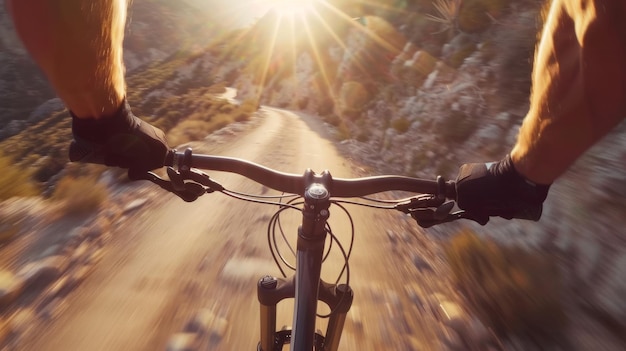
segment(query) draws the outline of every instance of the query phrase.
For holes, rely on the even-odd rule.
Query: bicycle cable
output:
[[[273,215],[268,224],[268,244],[273,257],[276,264],[279,268],[283,276],[283,277],[287,277],[279,262],[278,261],[278,257],[282,261],[284,265],[290,269],[295,271],[296,267],[289,263],[280,251],[279,246],[276,240],[276,227],[278,226],[280,232],[283,240],[294,256],[295,252],[286,237],[280,221],[280,215],[284,210],[288,209],[292,209],[292,207],[285,207],[280,209]],[[294,203],[297,198],[291,200],[287,204],[291,206],[303,205],[303,202]]]
[[[380,209],[384,209],[395,210],[396,208],[391,206],[387,206],[372,204],[362,202],[347,200],[332,200],[336,203],[350,204],[355,205],[372,208]]]
[[[295,194],[284,194],[284,193],[280,195],[261,195],[244,193],[231,190],[227,189],[224,189],[231,193],[236,195],[264,199],[264,198],[269,199],[274,198],[278,199],[293,198],[299,198],[302,196]]]
[[[292,255],[295,257],[296,253],[289,241],[282,226],[280,216],[284,209],[291,209],[287,207],[278,211],[273,215],[268,224],[268,244],[275,262],[281,271],[281,273],[286,279],[286,275],[278,259],[287,267],[295,272],[296,268],[293,264],[288,262],[287,258],[281,253],[276,237],[277,228],[280,233],[284,243],[289,249]],[[331,240],[329,245],[321,261],[325,262],[331,251],[333,246],[333,241]],[[301,205],[305,202],[293,202],[298,199],[292,199],[288,204],[295,206]],[[327,232],[330,228],[327,222]]]
[[[288,277],[280,262],[290,269],[295,271],[296,267],[288,262],[284,255],[281,252],[276,237],[276,229],[278,229],[285,244],[294,256],[295,254],[293,247],[289,242],[285,234],[280,219],[280,215],[287,209],[302,211],[300,207],[305,201],[299,201],[302,197],[294,194],[288,195],[258,195],[239,192],[226,189],[217,192],[233,198],[250,202],[264,204],[279,206],[279,209],[274,213],[270,219],[267,232],[268,238],[268,245],[275,263],[283,277]],[[368,197],[361,197],[361,199],[372,203],[363,202],[341,199],[330,199],[331,205],[335,205],[341,209],[348,218],[350,225],[350,241],[347,252],[345,248],[339,239],[332,230],[330,224],[326,222],[326,231],[330,238],[329,245],[322,259],[322,264],[329,256],[333,246],[333,241],[338,246],[344,261],[344,264],[335,281],[335,285],[338,285],[345,273],[345,284],[349,286],[350,278],[350,270],[349,261],[353,248],[355,236],[354,222],[349,212],[343,204],[348,204],[379,209],[383,209],[396,210],[395,206],[385,206],[379,204],[398,204],[405,200],[385,200]],[[329,318],[337,311],[333,309],[327,314],[316,313],[317,318]],[[279,201],[268,201],[268,199],[276,199]],[[288,199],[287,203],[282,201]],[[342,296],[342,300],[346,297]]]
[[[344,271],[347,267],[349,270],[349,259],[351,255],[353,248],[355,236],[355,231],[354,222],[348,210],[341,204],[336,201],[332,201],[332,203],[341,209],[347,216],[350,223],[351,231],[350,229],[351,234],[350,243],[348,247],[348,252],[346,257],[345,255],[345,262],[344,266],[339,274],[339,276],[337,279],[336,284],[338,284],[340,279]],[[350,283],[348,277],[346,284]]]
[[[350,270],[348,262],[349,262],[349,254],[347,254],[343,246],[334,233],[330,229],[328,232],[331,238],[331,242],[335,240],[337,244],[342,253],[345,262],[341,272],[335,284],[338,285],[340,278],[345,270],[346,276],[346,285],[349,286],[350,274]],[[336,314],[336,309],[332,309],[328,314],[324,315],[316,313],[317,318],[327,318],[331,317],[335,312]],[[345,297],[343,294],[338,304],[339,306]],[[354,231],[352,231],[352,236],[353,238]],[[349,252],[352,248],[350,247]]]
[[[225,189],[218,192],[233,198],[250,202],[263,204],[274,205],[278,206],[283,207],[287,206],[297,210],[301,210],[297,207],[288,205],[287,203],[271,201],[261,200],[263,197],[258,195],[246,194],[241,193],[241,194]],[[285,195],[285,197],[291,197],[291,195]]]

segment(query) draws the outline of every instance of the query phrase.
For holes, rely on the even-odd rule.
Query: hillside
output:
[[[175,4],[169,1],[153,0],[135,0],[130,10],[124,46],[127,71],[128,97],[135,113],[147,119],[167,132],[171,142],[184,142],[199,133],[175,127],[178,123],[188,119],[187,125],[192,124],[201,131],[210,132],[233,120],[245,120],[257,108],[255,103],[234,106],[213,96],[224,91],[224,86],[210,73],[217,61],[211,52],[205,52],[208,41],[220,37],[222,32],[206,11],[183,3]],[[0,60],[0,143],[5,156],[17,161],[16,167],[25,167],[35,182],[40,183],[42,189],[50,189],[58,179],[57,175],[67,166],[67,150],[71,137],[69,116],[62,103],[54,94],[41,72],[26,53],[13,30],[3,4],[0,5],[0,30],[2,34]]]
[[[435,7],[428,1],[362,3],[343,1],[347,15],[340,24],[329,20],[319,37],[328,38],[330,32],[338,34],[322,45],[306,45],[295,58],[287,58],[282,50],[269,50],[264,63],[257,55],[240,63],[244,74],[235,83],[241,94],[260,98],[263,103],[316,114],[333,126],[344,152],[368,165],[370,174],[399,173],[430,178],[436,173],[453,180],[460,164],[501,159],[513,145],[527,108],[534,48],[541,25],[542,3],[537,1],[509,1],[467,0],[462,2],[442,1],[436,3],[450,5],[462,3],[461,8]],[[509,314],[520,316],[531,309],[522,302],[527,298],[538,303],[549,301],[548,296],[558,296],[551,306],[544,305],[534,317],[544,321],[521,325],[511,322],[523,334],[530,333],[530,326],[549,326],[550,333],[565,332],[562,347],[569,350],[588,349],[617,350],[622,345],[626,306],[622,298],[626,271],[626,243],[623,237],[626,208],[626,122],[622,124],[577,162],[565,176],[553,185],[540,223],[492,219],[487,227],[467,224],[430,229],[434,238],[447,240],[464,227],[476,233],[487,243],[485,251],[473,252],[494,265],[501,264],[489,251],[493,241],[502,247],[524,248],[536,256],[509,264],[524,266],[506,270],[540,267],[544,256],[560,268],[558,275],[535,269],[527,279],[537,296],[512,294],[499,296],[507,302],[493,308],[491,318],[500,322]],[[504,280],[496,284],[499,268],[476,268],[486,280],[464,284],[469,299],[498,300],[482,285],[509,286],[525,289],[518,282]],[[551,308],[561,304],[569,321],[567,329],[557,328]],[[272,32],[262,27],[252,33],[269,33],[264,42],[271,42]],[[511,349],[535,349],[531,345],[518,346]],[[311,16],[311,25],[325,16]],[[558,289],[546,281],[561,281]],[[304,17],[297,28],[307,28]],[[288,24],[277,30],[289,32]]]
[[[206,47],[215,34],[221,31],[219,24],[208,9],[199,9],[184,2],[175,2],[160,0],[134,0],[129,10],[128,23],[124,46],[126,67],[130,75],[140,67],[160,62],[179,52],[184,56],[197,52]],[[4,0],[0,0],[0,127],[0,140],[15,134],[27,126],[37,122],[56,112],[63,110],[62,103],[58,101],[43,75],[30,59],[13,29],[10,18],[6,12]]]

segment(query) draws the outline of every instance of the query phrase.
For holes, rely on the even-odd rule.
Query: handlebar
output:
[[[195,201],[200,195],[217,191],[226,193],[225,188],[197,169],[236,173],[277,191],[303,196],[308,185],[322,182],[333,198],[345,198],[362,197],[373,194],[391,191],[404,191],[420,194],[404,200],[395,201],[395,206],[385,208],[398,210],[412,216],[420,226],[427,228],[434,225],[462,219],[471,219],[483,225],[489,221],[488,216],[460,211],[452,212],[457,198],[456,185],[455,181],[444,181],[442,177],[437,177],[437,180],[428,180],[402,176],[390,175],[349,179],[333,178],[327,170],[318,175],[309,169],[302,175],[281,172],[255,163],[237,158],[205,155],[193,155],[191,149],[187,149],[183,152],[170,150],[167,154],[164,164],[167,168],[169,180],[163,179],[154,173],[130,168],[127,174],[131,180],[148,180],[188,202]],[[92,156],[99,154],[91,149],[82,150],[77,143],[72,143],[70,149],[70,160],[77,162],[102,163],[103,158]]]
[[[303,195],[307,184],[313,182],[322,182],[330,176],[327,172],[320,175],[313,175],[313,179],[307,179],[309,172],[302,175],[285,173],[245,160],[229,157],[202,155],[195,155],[189,150],[182,153],[172,149],[166,160],[166,166],[174,166],[180,169],[193,168],[234,173],[241,175],[265,186],[281,192]],[[334,178],[326,185],[332,197],[359,197],[387,191],[405,191],[426,194],[438,194],[442,191],[440,183],[434,180],[427,180],[402,176],[387,176],[366,177],[351,179]],[[456,199],[456,190],[454,181],[446,181],[443,191],[447,199]]]
[[[193,201],[203,194],[215,191],[227,193],[226,189],[198,169],[236,173],[277,191],[303,196],[308,186],[317,183],[323,184],[332,198],[362,197],[373,194],[390,191],[406,191],[420,194],[403,200],[392,201],[394,206],[381,208],[394,209],[411,215],[423,228],[464,218],[474,220],[482,224],[486,223],[488,218],[474,216],[463,211],[451,212],[454,206],[454,201],[446,201],[446,199],[456,200],[456,187],[453,181],[446,181],[438,176],[436,181],[400,176],[382,176],[347,179],[333,179],[328,171],[316,174],[308,168],[303,175],[285,173],[245,160],[229,157],[202,155],[193,155],[191,149],[186,149],[183,153],[173,150],[169,152],[165,161],[170,181],[162,179],[152,172],[144,172],[134,173],[129,169],[129,177],[136,180],[143,179],[149,180],[189,202]]]

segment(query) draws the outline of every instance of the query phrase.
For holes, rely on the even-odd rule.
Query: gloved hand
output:
[[[536,184],[526,179],[517,172],[509,155],[502,160],[492,164],[476,163],[464,164],[460,168],[456,182],[457,198],[457,205],[468,213],[487,221],[489,216],[498,216],[508,219],[516,218],[538,220],[541,216],[543,203],[547,196],[550,185],[544,185]]]
[[[98,119],[90,119],[78,118],[72,113],[72,129],[74,140],[70,146],[70,160],[78,162],[97,163],[140,171],[146,171],[162,167],[169,149],[163,132],[159,129],[133,115],[129,105],[125,100],[121,107],[114,115]]]

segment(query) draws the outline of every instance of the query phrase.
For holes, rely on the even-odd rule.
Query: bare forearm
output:
[[[125,94],[124,71],[122,56],[122,46],[126,13],[126,0],[8,0],[8,8],[12,15],[16,29],[24,44],[48,78],[58,95],[77,116],[96,118],[113,113],[120,105]]]
[[[626,30],[626,7],[620,0],[588,1],[583,9],[580,1],[554,0],[537,53],[533,74],[533,87],[530,110],[524,122],[511,156],[518,171],[529,179],[539,183],[550,184],[566,171],[574,161],[622,120],[626,113]]]

